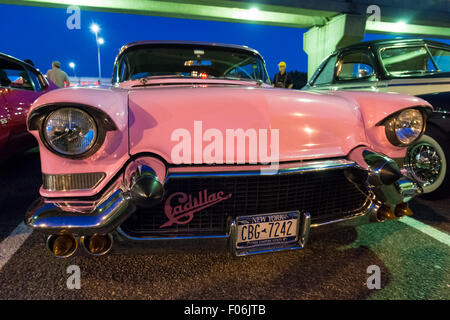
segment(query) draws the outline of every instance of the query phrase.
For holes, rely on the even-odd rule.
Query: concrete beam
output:
[[[450,28],[446,27],[442,27],[421,25],[417,25],[399,22],[368,21],[367,20],[366,26],[366,30],[371,32],[378,33],[390,34],[394,33],[397,35],[410,35],[421,37],[430,37],[443,38],[450,39]]]
[[[308,80],[310,78],[323,59],[337,49],[343,47],[360,42],[364,36],[366,20],[365,16],[355,15],[341,15],[332,19],[322,27],[313,27],[303,35],[303,50],[308,54]]]
[[[318,0],[232,0],[239,3],[245,2],[250,5],[256,2],[266,4],[281,5],[286,8],[295,8],[312,9],[320,11],[332,11],[336,13],[333,16],[340,14],[345,14],[366,15],[368,7],[372,5],[379,6],[382,20],[386,22],[396,22],[400,20],[406,21],[411,24],[444,27],[450,27],[450,1],[446,0],[424,0],[416,1],[411,5],[412,0]]]
[[[221,1],[215,0],[211,1],[201,0],[132,0],[100,0],[96,1],[88,0],[0,0],[1,3],[20,5],[51,7],[67,7],[70,5],[75,5],[85,10],[159,16],[192,19],[247,23],[302,28],[307,28],[317,25],[323,25],[337,12],[286,7],[263,4],[256,4],[250,5],[233,1]]]
[[[51,7],[67,7],[74,4],[85,10],[171,17],[193,19],[249,23],[300,28],[311,28],[324,25],[331,19],[343,13],[348,14],[366,16],[368,5],[379,5],[382,22],[371,22],[367,24],[367,30],[376,33],[397,33],[398,29],[394,23],[399,20],[408,21],[408,27],[404,34],[422,35],[439,38],[450,38],[450,1],[443,5],[434,0],[424,0],[419,2],[412,8],[409,1],[371,0],[317,0],[94,0],[0,0],[0,3],[19,5]]]

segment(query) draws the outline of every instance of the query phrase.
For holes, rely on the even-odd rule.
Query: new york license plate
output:
[[[286,212],[247,216],[238,216],[236,222],[236,249],[248,249],[260,247],[266,247],[283,246],[298,242],[299,232],[299,226],[300,216],[298,211],[293,211],[291,212]]]

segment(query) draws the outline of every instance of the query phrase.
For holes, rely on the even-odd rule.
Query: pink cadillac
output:
[[[399,169],[397,162],[404,158],[407,146],[421,137],[432,106],[420,98],[396,94],[357,92],[314,93],[272,88],[263,59],[256,51],[244,46],[169,41],[146,41],[128,44],[121,49],[115,63],[112,87],[68,88],[49,92],[35,101],[28,117],[28,128],[40,145],[43,180],[40,196],[29,208],[25,219],[28,225],[47,234],[47,246],[56,257],[68,257],[82,247],[90,254],[101,255],[119,247],[119,242],[135,244],[164,239],[174,241],[189,239],[225,239],[234,255],[243,255],[304,248],[310,231],[327,230],[326,226],[346,226],[392,219],[412,214],[406,202],[421,192],[421,186]]]

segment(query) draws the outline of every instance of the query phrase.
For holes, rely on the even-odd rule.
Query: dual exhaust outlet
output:
[[[56,234],[50,235],[47,239],[47,248],[51,251],[53,255],[59,258],[66,258],[72,256],[77,250],[79,241],[81,246],[85,249],[85,251],[91,255],[99,256],[108,253],[111,249],[113,245],[113,237],[109,234],[104,235],[96,234],[88,236],[82,236],[79,240],[69,233],[63,233],[61,234]]]
[[[400,218],[404,216],[412,216],[413,212],[409,207],[407,203],[396,204],[395,208],[392,208],[391,206],[384,204],[380,207],[377,213],[377,217],[378,221],[390,220],[394,220]]]

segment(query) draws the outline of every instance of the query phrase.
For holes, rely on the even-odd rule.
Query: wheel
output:
[[[439,142],[434,138],[428,135],[423,135],[420,139],[408,148],[405,160],[405,166],[410,175],[422,184],[425,197],[438,197],[448,190],[450,177],[450,173],[447,169],[447,159],[450,160],[449,145],[440,139]]]

